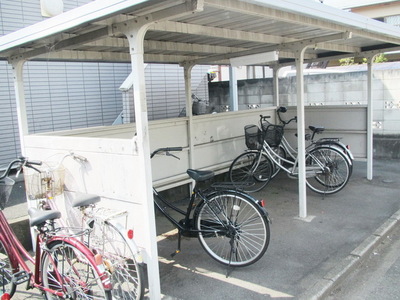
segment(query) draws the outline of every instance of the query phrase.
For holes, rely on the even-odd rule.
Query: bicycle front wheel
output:
[[[332,194],[337,192],[344,188],[348,181],[351,173],[349,164],[347,160],[341,152],[335,149],[327,147],[318,147],[312,150],[311,150],[306,159],[306,165],[307,173],[312,174],[314,176],[307,175],[308,177],[306,181],[309,188],[314,191],[321,194]]]
[[[273,167],[270,160],[267,155],[260,151],[247,151],[238,156],[232,163],[229,170],[229,177],[231,181],[238,187],[247,192],[255,192],[259,191],[265,187],[268,183],[272,176]]]
[[[64,240],[58,240],[47,244],[48,249],[43,253],[41,261],[41,275],[44,288],[57,292],[62,293],[73,299],[80,299],[97,300],[101,299],[110,300],[112,299],[111,291],[105,290],[100,276],[95,265],[89,260],[88,256],[73,245]],[[61,298],[49,291],[44,292],[47,300]]]
[[[112,293],[113,299],[127,299],[138,300],[143,298],[144,292],[144,279],[143,266],[139,264],[136,258],[136,252],[130,244],[134,241],[128,241],[118,228],[109,222],[96,221],[91,234],[91,247],[95,248],[103,257],[106,262],[110,265],[111,275],[111,280],[113,288]]]
[[[15,292],[16,288],[16,286],[12,280],[13,276],[13,271],[14,269],[11,262],[10,257],[8,250],[4,245],[4,242],[0,240],[0,295],[6,293],[8,293],[12,297]]]
[[[215,260],[225,265],[234,266],[246,266],[254,263],[260,259],[264,254],[268,247],[270,238],[270,230],[267,215],[249,195],[245,195],[231,191],[223,191],[209,195],[206,200],[200,203],[196,211],[195,221],[196,227],[199,231],[199,241],[206,252]]]

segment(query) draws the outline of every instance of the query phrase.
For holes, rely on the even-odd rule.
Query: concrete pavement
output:
[[[197,239],[184,238],[182,242],[182,252],[173,258],[169,255],[175,250],[177,243],[177,236],[169,234],[159,237],[159,245],[161,289],[165,299],[322,299],[365,257],[380,243],[385,240],[392,229],[398,225],[400,216],[400,181],[399,176],[400,160],[375,160],[374,165],[374,179],[370,181],[366,179],[366,162],[355,162],[353,174],[347,186],[337,194],[325,197],[308,191],[308,218],[304,220],[298,218],[297,180],[289,179],[283,172],[262,191],[253,195],[266,200],[266,207],[271,217],[271,239],[269,247],[262,259],[255,264],[248,267],[234,269],[227,278],[227,269],[210,258],[201,247]],[[35,299],[38,295],[26,293],[21,285],[14,299]],[[162,232],[169,231],[170,227],[166,226],[163,217],[157,217],[157,224]]]

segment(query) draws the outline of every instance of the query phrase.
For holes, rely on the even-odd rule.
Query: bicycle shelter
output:
[[[19,127],[23,154],[33,159],[44,159],[71,150],[87,157],[90,165],[84,170],[72,162],[65,162],[74,180],[74,190],[100,194],[112,206],[128,207],[139,244],[144,250],[145,259],[148,266],[150,299],[160,299],[157,252],[152,191],[152,183],[166,188],[190,182],[184,172],[188,167],[214,169],[217,173],[226,171],[234,157],[244,150],[243,125],[257,122],[259,113],[271,115],[271,122],[275,122],[275,107],[264,107],[259,110],[237,111],[211,115],[193,116],[191,109],[191,68],[197,64],[269,65],[274,67],[275,93],[274,103],[278,106],[278,71],[281,66],[295,65],[297,72],[297,135],[305,135],[305,118],[303,68],[304,63],[330,60],[353,56],[368,58],[368,107],[355,108],[361,115],[361,125],[348,134],[363,134],[367,141],[359,156],[366,156],[368,160],[368,178],[372,180],[372,103],[372,62],[375,55],[385,52],[400,50],[400,29],[380,22],[329,7],[317,1],[269,0],[97,0],[4,36],[0,38],[0,59],[7,59],[13,68]],[[29,134],[23,79],[23,65],[28,60],[63,61],[87,61],[131,62],[133,72],[134,98],[136,123],[39,134]],[[144,63],[179,63],[184,69],[187,106],[187,117],[149,122],[147,116]],[[299,172],[299,214],[301,218],[307,218],[304,149],[304,139],[297,139],[300,159]],[[164,146],[185,146],[179,162],[160,159],[153,161],[163,168],[151,167],[150,150]],[[346,112],[346,119],[351,108],[347,107],[337,113]]]

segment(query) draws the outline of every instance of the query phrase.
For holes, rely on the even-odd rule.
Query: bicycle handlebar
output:
[[[29,161],[27,158],[23,157],[19,157],[21,158],[16,159],[9,163],[8,167],[7,168],[0,177],[0,179],[3,179],[8,176],[10,172],[14,165],[18,164],[18,174],[21,169],[24,166],[31,168],[38,172],[40,172],[41,171],[34,167],[34,165],[42,165],[42,162],[40,161]]]
[[[164,148],[159,148],[152,152],[150,157],[153,158],[156,154],[160,152],[164,152],[168,155],[174,156],[168,152],[177,151],[182,151],[183,149],[183,147],[166,147]]]
[[[292,121],[296,121],[297,123],[297,116],[296,116],[291,119],[287,121],[282,120],[281,115],[280,117],[280,113],[285,113],[287,111],[286,107],[279,107],[277,110],[277,114],[280,121],[282,123],[285,125],[286,125],[292,122]]]

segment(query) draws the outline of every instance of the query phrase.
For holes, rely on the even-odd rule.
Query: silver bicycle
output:
[[[260,127],[256,125],[249,125],[245,126],[245,136],[246,144],[249,149],[237,157],[232,163],[229,170],[229,176],[231,181],[241,187],[247,192],[253,192],[258,191],[265,187],[271,179],[281,170],[285,171],[290,178],[297,178],[298,174],[298,158],[297,153],[284,138],[284,126],[294,120],[295,117],[282,125],[271,124],[266,120],[270,117],[260,115]],[[327,142],[329,143],[311,143],[306,149],[306,183],[309,188],[315,192],[322,194],[332,194],[337,192],[345,187],[350,177],[352,170],[352,161],[348,155],[343,153],[335,143]]]

